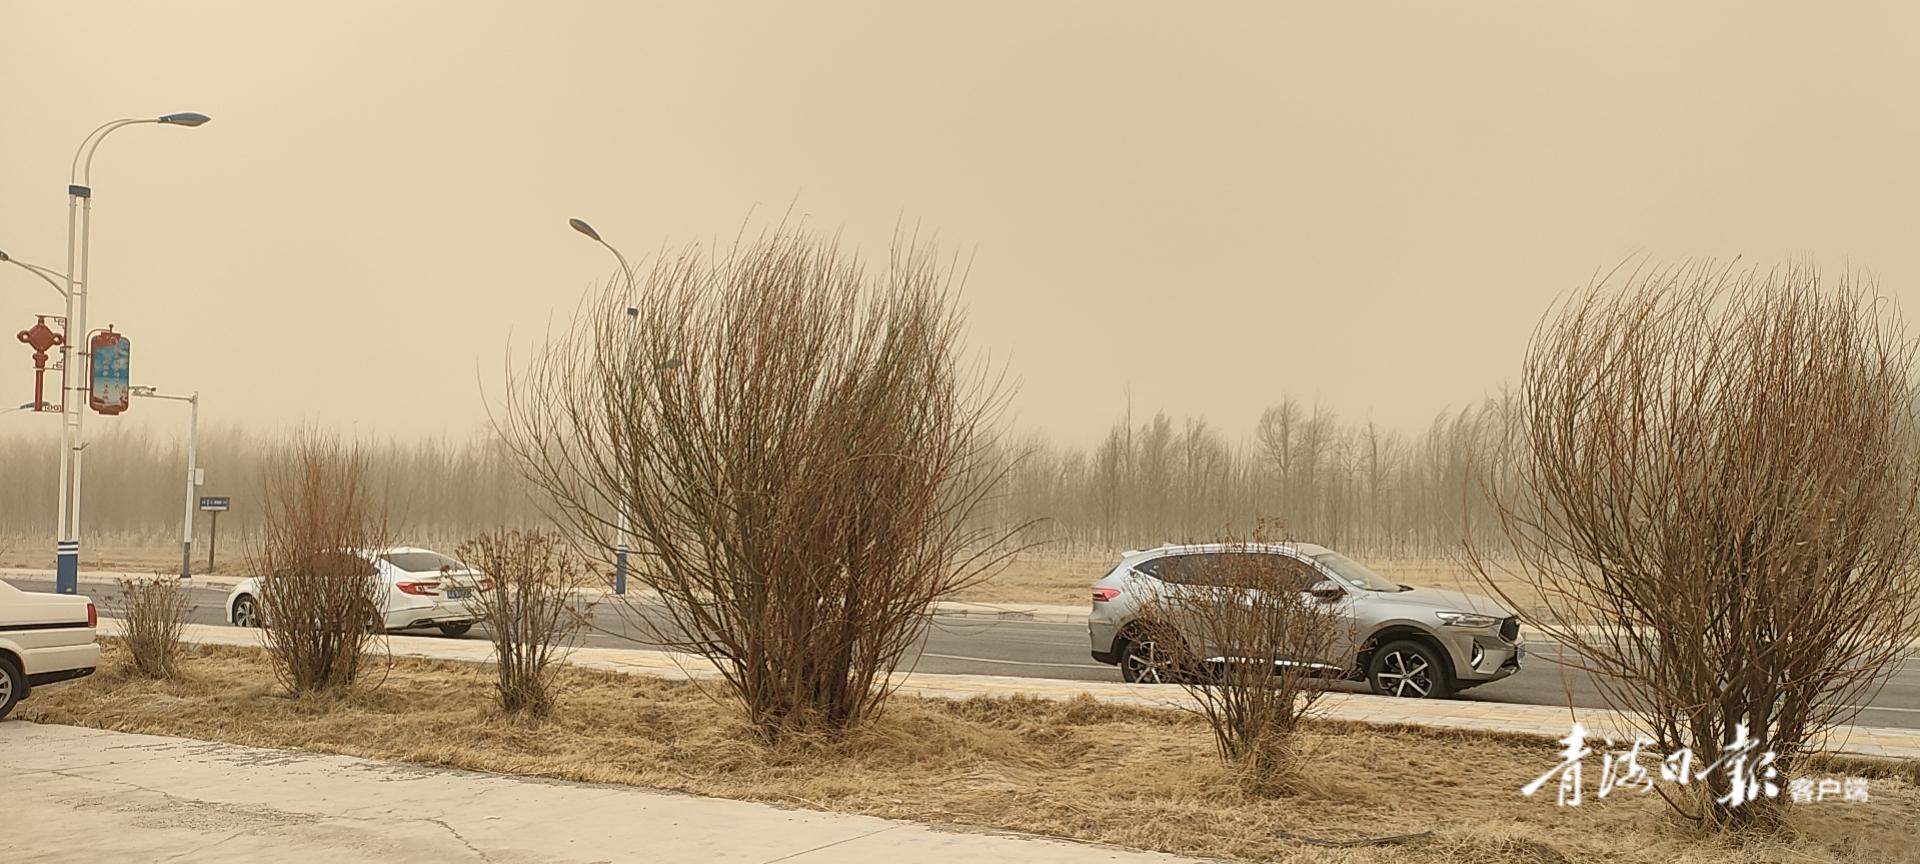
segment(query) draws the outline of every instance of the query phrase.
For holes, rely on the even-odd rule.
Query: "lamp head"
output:
[[[162,124],[190,127],[196,127],[207,122],[211,119],[206,115],[195,112],[183,112],[164,115],[158,118],[158,122]]]
[[[575,218],[571,218],[567,221],[571,227],[578,232],[598,242],[604,242],[601,237],[588,223],[583,220]]]

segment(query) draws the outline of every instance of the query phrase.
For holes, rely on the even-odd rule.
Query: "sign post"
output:
[[[213,573],[217,543],[217,524],[218,514],[229,509],[230,505],[230,497],[222,496],[200,496],[199,501],[199,509],[210,514],[211,523],[210,528],[208,550],[208,573]]]

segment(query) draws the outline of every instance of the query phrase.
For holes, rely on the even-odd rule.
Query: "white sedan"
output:
[[[466,635],[479,616],[473,601],[479,593],[492,590],[492,581],[482,573],[453,558],[427,549],[412,547],[397,547],[383,550],[358,550],[354,554],[369,564],[377,610],[369,629],[389,631],[434,627],[450,637]],[[226,604],[228,621],[240,627],[265,626],[260,603],[260,576],[241,581],[230,591]]]
[[[93,674],[100,653],[94,636],[98,617],[95,605],[85,596],[24,592],[0,581],[0,718],[4,718],[33,688]]]

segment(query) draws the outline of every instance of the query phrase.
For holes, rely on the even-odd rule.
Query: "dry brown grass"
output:
[[[87,571],[117,571],[135,575],[143,575],[162,571],[177,573],[181,561],[178,534],[165,541],[148,544],[117,542],[85,542],[80,567]],[[54,564],[53,552],[47,536],[10,534],[0,539],[0,567],[51,569]],[[206,572],[205,534],[196,542],[193,576],[217,575],[226,576],[241,575],[246,568],[242,560],[242,540],[222,530],[214,573]]]
[[[964,586],[952,599],[971,602],[1013,602],[1043,604],[1085,605],[1090,602],[1089,586],[1108,572],[1121,557],[1121,550],[1062,549],[1041,547],[1020,552],[1011,557],[1005,566],[986,579]]]
[[[398,660],[380,690],[291,699],[275,685],[264,656],[252,649],[201,647],[189,654],[181,682],[140,681],[118,671],[125,655],[110,643],[103,671],[91,679],[44,689],[18,709],[24,719],[446,765],[495,772],[636,785],[815,809],[1026,832],[1184,854],[1329,864],[1509,862],[1681,862],[1687,864],[1920,861],[1912,831],[1920,797],[1909,768],[1888,769],[1904,779],[1874,779],[1871,803],[1794,807],[1787,834],[1746,844],[1688,833],[1654,796],[1614,797],[1570,810],[1519,797],[1517,789],[1553,763],[1554,745],[1519,738],[1315,722],[1301,730],[1306,756],[1300,788],[1288,797],[1258,797],[1239,791],[1229,770],[1211,758],[1213,743],[1203,722],[1179,713],[1079,702],[979,699],[960,702],[901,697],[873,724],[842,740],[789,741],[772,749],[754,744],[740,712],[714,703],[697,685],[568,668],[565,695],[551,720],[537,724],[507,719],[492,700],[490,669],[478,664]],[[1330,851],[1275,837],[1275,830],[1326,838],[1429,830],[1434,836],[1403,846]]]

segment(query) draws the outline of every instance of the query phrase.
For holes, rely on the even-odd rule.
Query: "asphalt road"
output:
[[[915,670],[930,673],[979,674],[1109,682],[1118,680],[1118,669],[1091,660],[1085,626],[1080,624],[998,620],[963,616],[938,616],[924,641]],[[1510,678],[1473,689],[1456,697],[1468,701],[1606,707],[1595,681],[1567,664],[1573,659],[1560,644],[1537,641],[1529,644],[1524,669]],[[1909,652],[1900,668],[1853,722],[1869,726],[1920,728],[1920,653]],[[612,601],[590,610],[593,628],[580,634],[581,645],[649,649],[645,634],[651,632],[640,616],[658,616],[658,610],[643,603]],[[192,624],[225,624],[226,588],[191,587]],[[117,591],[90,583],[82,588],[110,615]],[[52,579],[7,577],[6,581],[25,591],[53,591]],[[1343,682],[1335,686],[1359,693],[1366,689],[1359,683]],[[474,628],[464,639],[486,639],[484,628]],[[406,632],[438,637],[435,630]]]

